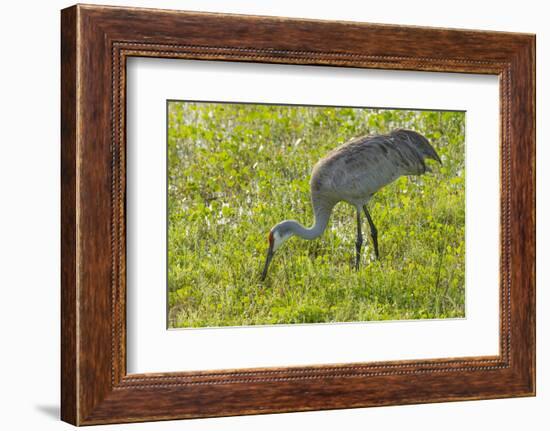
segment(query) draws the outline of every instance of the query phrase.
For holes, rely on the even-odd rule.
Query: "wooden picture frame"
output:
[[[78,5],[62,10],[61,41],[62,232],[61,419],[79,425],[360,407],[535,395],[535,35],[416,27],[203,13]],[[355,67],[381,69],[496,74],[500,79],[501,190],[500,251],[500,355],[492,357],[468,357],[337,365],[144,374],[126,374],[125,193],[125,76],[126,59],[132,56]]]

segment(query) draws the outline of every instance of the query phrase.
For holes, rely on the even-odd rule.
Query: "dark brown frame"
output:
[[[61,419],[76,425],[343,408],[535,395],[535,35],[263,17],[78,5],[62,11],[61,41],[62,215]],[[366,68],[494,74],[500,77],[501,135],[501,174],[500,355],[493,357],[469,357],[428,360],[297,367],[130,375],[126,374],[125,328],[125,63],[129,56],[340,66]]]

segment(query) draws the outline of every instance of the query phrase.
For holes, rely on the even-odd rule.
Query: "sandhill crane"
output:
[[[354,206],[357,212],[357,231],[355,269],[359,268],[361,249],[363,242],[361,212],[363,210],[369,224],[376,258],[379,258],[377,230],[367,208],[367,203],[379,189],[404,175],[420,175],[431,171],[425,162],[426,157],[442,163],[437,153],[424,136],[412,130],[397,129],[386,135],[366,136],[353,139],[330,152],[313,167],[310,183],[311,200],[315,219],[313,226],[308,228],[293,220],[282,221],[271,229],[269,236],[269,246],[264,268],[261,277],[262,282],[266,277],[269,265],[276,250],[293,235],[309,240],[319,237],[326,229],[333,208],[339,201],[345,201]]]

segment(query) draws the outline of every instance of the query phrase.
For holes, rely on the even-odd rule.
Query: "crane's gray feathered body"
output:
[[[375,192],[403,175],[419,175],[428,171],[425,161],[426,156],[439,161],[438,155],[428,142],[426,138],[416,132],[403,130],[397,130],[387,135],[369,136],[356,138],[330,152],[327,156],[320,160],[313,168],[310,185],[312,198],[317,201],[321,195],[325,201],[336,203],[343,200],[355,206],[361,206],[367,203]]]
[[[384,186],[404,175],[420,175],[430,171],[425,162],[426,157],[442,163],[436,152],[425,137],[415,131],[399,129],[386,135],[368,136],[353,139],[330,152],[314,166],[310,180],[311,197],[316,223],[310,228],[306,228],[296,221],[288,220],[281,222],[272,229],[269,236],[270,246],[262,278],[266,276],[269,263],[273,254],[280,245],[293,234],[306,239],[314,239],[323,233],[328,223],[332,209],[338,202],[345,201],[356,207],[358,228],[356,247],[356,268],[359,264],[360,251],[363,240],[361,230],[361,209],[363,209],[368,220],[376,254],[378,258],[377,232],[366,206],[373,195]]]

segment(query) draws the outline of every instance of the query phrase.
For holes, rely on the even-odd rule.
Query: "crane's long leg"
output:
[[[362,243],[363,245],[363,239],[361,225],[362,221],[361,220],[361,213],[359,208],[357,208],[357,230],[356,251],[356,256],[355,269],[357,270],[359,269],[359,265],[361,253]]]
[[[369,213],[366,205],[364,205],[363,208],[369,224],[375,252],[376,258],[379,259],[378,241],[377,234],[378,234],[377,230]]]

